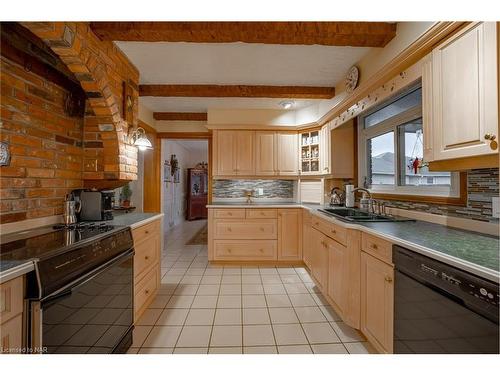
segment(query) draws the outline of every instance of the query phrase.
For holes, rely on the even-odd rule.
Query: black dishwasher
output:
[[[398,246],[393,246],[393,260],[395,268],[394,315],[394,353],[446,354],[484,353],[499,354],[499,284],[476,276],[470,273]]]

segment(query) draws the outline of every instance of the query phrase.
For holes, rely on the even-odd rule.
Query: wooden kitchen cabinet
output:
[[[329,265],[327,294],[334,303],[338,313],[342,316],[346,316],[348,305],[349,277],[349,256],[347,247],[331,239],[327,239],[328,249],[328,259]]]
[[[311,232],[312,228],[311,223],[312,225],[312,219],[311,214],[309,210],[305,209],[302,214],[303,220],[303,246],[302,244],[303,250],[303,261],[309,270],[311,270],[311,258],[312,242],[311,244],[312,237]]]
[[[436,161],[494,154],[499,153],[486,138],[490,135],[499,136],[498,129],[497,31],[495,22],[477,22],[465,28],[432,50],[432,62],[424,60],[423,71],[423,92],[424,136],[432,129],[431,146],[428,139],[424,148],[427,157],[432,157],[429,161]]]
[[[255,167],[256,171],[256,175],[278,175],[277,160],[277,144],[276,133],[271,131],[257,131],[255,134],[255,148],[256,146],[255,158],[256,162]]]
[[[332,175],[335,178],[354,178],[355,164],[357,157],[357,148],[355,144],[357,140],[357,135],[355,120],[351,120],[336,128],[327,135],[329,143],[325,157],[327,161],[325,166],[329,167],[328,174]]]
[[[281,176],[294,176],[298,175],[298,140],[297,133],[280,132],[276,134],[277,140],[277,164],[278,174]]]
[[[394,271],[393,266],[382,261],[362,251],[361,256],[361,330],[373,345],[382,353],[393,353],[393,348],[394,301]]]
[[[156,296],[160,283],[161,234],[161,220],[159,219],[133,229],[132,234],[135,252],[134,259],[134,322],[138,322],[137,321]]]
[[[302,260],[302,209],[278,209],[278,260],[294,260],[298,261]]]
[[[326,294],[327,289],[329,264],[328,257],[328,247],[327,240],[326,236],[316,229],[312,227],[311,232],[311,242],[312,246],[311,253],[311,273],[322,293]]]
[[[214,166],[214,175],[219,176],[236,176],[238,175],[251,176],[255,174],[255,152],[254,148],[255,136],[255,131],[237,130],[219,130],[214,132],[214,149],[213,154],[215,159]]]
[[[320,139],[320,174],[330,174],[331,172],[330,158],[331,154],[331,138],[330,134],[331,130],[329,122],[321,128],[319,137]]]
[[[23,346],[23,317],[24,289],[24,276],[21,276],[0,284],[0,354],[8,354],[6,353],[19,354]]]

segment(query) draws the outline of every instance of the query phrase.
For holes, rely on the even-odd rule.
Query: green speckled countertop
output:
[[[398,238],[429,249],[485,267],[496,271],[500,271],[500,242],[498,237],[490,236],[474,232],[462,230],[422,221],[415,221],[413,222],[396,222],[390,223],[384,222],[359,224],[365,227],[370,228],[382,234]]]

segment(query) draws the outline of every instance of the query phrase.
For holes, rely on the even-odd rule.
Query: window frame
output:
[[[461,174],[457,172],[451,172],[451,176],[450,187],[444,186],[428,186],[400,185],[401,173],[401,163],[400,158],[402,145],[399,140],[399,131],[398,127],[412,121],[423,117],[422,112],[422,105],[418,105],[410,108],[400,113],[367,128],[364,127],[364,119],[370,115],[385,107],[416,90],[421,89],[421,82],[403,90],[377,106],[363,113],[358,116],[358,177],[359,185],[365,187],[368,176],[369,157],[368,152],[368,140],[374,137],[382,135],[392,131],[394,139],[394,169],[395,173],[394,180],[394,185],[372,185],[367,188],[373,194],[385,195],[389,197],[396,196],[402,199],[406,196],[418,197],[461,198]]]

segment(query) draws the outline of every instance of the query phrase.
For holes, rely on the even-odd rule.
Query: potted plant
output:
[[[129,207],[130,205],[130,199],[132,195],[132,191],[128,183],[126,185],[122,187],[120,194],[120,199],[122,203],[121,203],[123,207]]]

